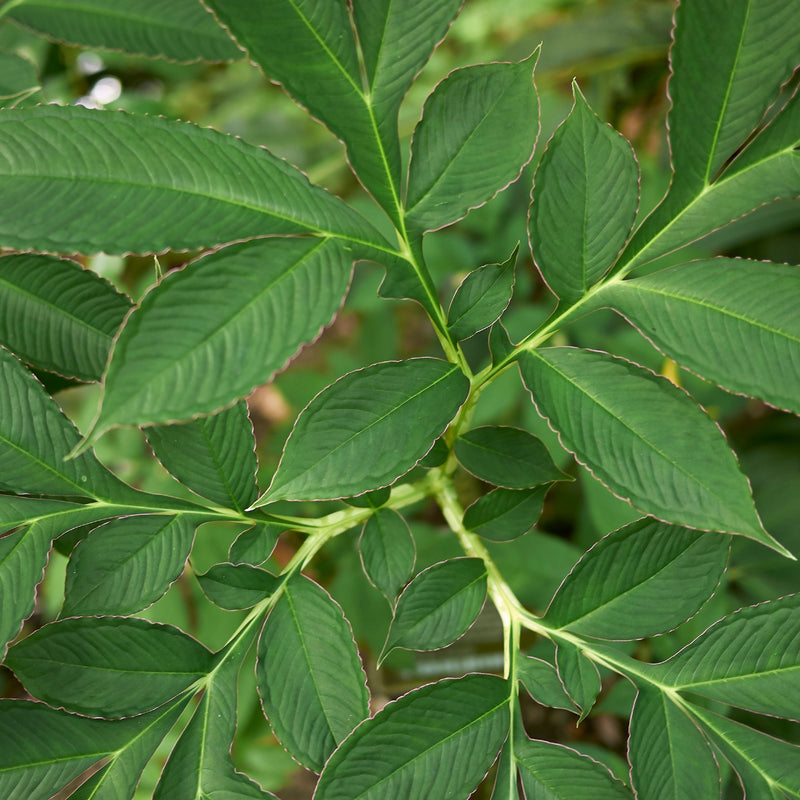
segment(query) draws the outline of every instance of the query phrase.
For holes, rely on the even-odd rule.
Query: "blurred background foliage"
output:
[[[401,110],[401,135],[407,144],[428,92],[454,68],[482,61],[522,59],[543,42],[535,79],[541,95],[541,131],[536,157],[518,182],[457,224],[426,239],[426,255],[446,306],[463,277],[479,265],[503,261],[519,241],[526,242],[526,215],[535,163],[549,137],[571,107],[570,81],[576,77],[593,110],[633,141],[642,171],[641,216],[658,202],[670,179],[666,133],[668,54],[673,8],[672,0],[466,0],[462,13],[413,86]],[[381,226],[380,215],[347,168],[342,145],[245,60],[227,65],[183,65],[98,51],[89,52],[47,41],[8,22],[0,23],[0,49],[29,59],[41,75],[41,91],[22,101],[70,103],[192,120],[264,146],[302,168],[314,180],[342,196]],[[261,466],[260,485],[266,487],[297,412],[320,390],[345,372],[379,361],[439,352],[431,329],[415,304],[377,298],[383,268],[365,262],[357,266],[349,296],[334,325],[269,386],[257,389],[249,399]],[[768,529],[795,553],[800,553],[800,420],[755,401],[729,394],[666,361],[641,335],[611,311],[599,311],[559,332],[554,342],[610,350],[664,374],[688,389],[727,433],[751,479],[759,510]],[[505,373],[482,397],[474,422],[521,426],[543,439],[561,466],[578,480],[554,484],[536,529],[514,542],[490,545],[493,556],[522,601],[541,611],[576,559],[602,535],[638,516],[573,461],[535,412],[514,370]],[[487,609],[469,635],[445,650],[427,654],[398,653],[378,675],[373,665],[391,619],[389,606],[364,578],[355,546],[359,530],[335,539],[314,563],[313,574],[344,606],[366,659],[376,707],[414,686],[443,675],[502,668],[502,642],[498,619]],[[800,568],[767,549],[737,537],[725,583],[698,616],[671,633],[636,645],[640,657],[661,660],[692,639],[717,618],[740,606],[779,596],[800,587]],[[246,612],[223,611],[205,599],[193,575],[225,560],[238,528],[205,525],[197,533],[190,569],[144,616],[181,626],[212,648],[221,646]],[[599,704],[579,729],[572,714],[525,703],[525,722],[531,736],[565,742],[604,761],[625,781],[625,722],[634,694],[627,682],[608,678]],[[650,268],[716,254],[798,263],[800,202],[784,202],[767,207]],[[310,797],[314,783],[275,741],[258,705],[252,668],[243,669],[240,684],[239,733],[234,754],[236,764],[286,800]],[[186,493],[154,460],[139,430],[116,430],[99,442],[98,455],[128,482],[152,491]],[[547,317],[555,304],[523,245],[517,268],[514,301],[503,319],[515,342]],[[122,258],[100,255],[84,261],[138,299],[162,271],[182,266],[188,254],[170,253],[157,257]],[[459,552],[436,510],[424,505],[407,514],[418,548],[417,570]],[[70,538],[51,559],[32,626],[53,619],[59,611]],[[43,376],[71,417],[85,430],[99,400],[97,386],[68,387],[52,376]],[[469,359],[478,367],[488,360],[486,336],[480,333],[464,345]],[[272,558],[278,566],[288,560],[300,540],[290,531],[282,536]],[[485,490],[471,475],[456,476],[465,506]],[[166,748],[144,774],[139,796],[150,797]],[[800,742],[796,725],[772,720],[765,727]],[[0,672],[0,692],[7,697],[20,691],[8,672]],[[301,513],[322,514],[342,506],[337,502],[306,505]],[[530,641],[530,653],[552,658],[548,643]],[[742,796],[734,780],[728,780],[727,797]],[[475,797],[490,797],[490,778]]]

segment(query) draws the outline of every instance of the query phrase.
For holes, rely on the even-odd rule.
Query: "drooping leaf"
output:
[[[479,207],[516,179],[531,158],[538,133],[538,98],[533,84],[532,75],[539,50],[522,62],[486,64],[456,70],[440,83],[425,103],[422,118],[414,133],[405,207],[409,226],[422,231],[441,228],[463,217],[470,209]]]
[[[318,585],[309,579],[300,576],[289,581],[268,617],[258,644],[257,680],[264,711],[277,737],[298,761],[318,773],[333,751],[369,713],[366,680],[350,626],[340,606]]]
[[[591,109],[575,83],[573,83],[574,103],[572,111],[552,137],[536,172],[529,223],[530,240],[536,263],[549,288],[565,303],[571,303],[581,298],[609,269],[625,244],[634,222],[638,204],[638,167],[631,147],[624,137],[602,122]]]
[[[559,677],[565,690],[580,712],[580,722],[586,717],[594,704],[601,688],[601,683],[599,673],[594,663],[588,659],[578,647],[570,643],[559,641],[556,648],[556,665]]]
[[[515,742],[515,754],[527,800],[625,800],[632,800],[633,795],[621,782],[616,780],[605,766],[563,745],[538,740],[522,739]]]
[[[0,257],[0,342],[21,358],[39,368],[84,381],[97,381],[103,373],[113,337],[131,306],[131,301],[101,277],[71,261],[36,254],[20,254]]]
[[[384,800],[388,798],[447,797],[451,800],[467,800],[497,756],[509,730],[509,690],[507,682],[496,676],[473,674],[457,679],[446,679],[413,691],[386,706],[376,715],[359,726],[335,752],[327,763],[318,784],[314,800]]]
[[[215,564],[205,573],[196,576],[204,593],[212,603],[226,609],[239,609],[250,608],[273,593],[279,584],[279,579],[268,571],[249,564],[223,564]]]
[[[685,264],[639,278],[610,283],[598,294],[599,298],[630,321],[663,352],[680,364],[729,390],[763,399],[778,407],[800,413],[800,371],[786,366],[800,363],[800,321],[796,312],[800,304],[800,270],[797,266],[723,258]]]
[[[32,695],[48,703],[77,713],[106,718],[116,718],[150,711],[178,695],[206,674],[212,667],[212,654],[198,642],[172,626],[151,623],[141,619],[117,617],[82,617],[62,620],[42,627],[9,650],[6,662]]]
[[[518,244],[510,257],[504,263],[485,265],[475,270],[466,277],[455,292],[448,311],[448,328],[453,337],[460,340],[468,338],[491,325],[498,319],[508,306],[512,295],[515,277],[514,273],[519,246]]]
[[[359,551],[364,571],[370,581],[389,601],[393,605],[398,594],[412,576],[416,558],[416,548],[413,537],[407,523],[399,513],[391,509],[378,510],[365,522],[359,542]]]
[[[536,523],[541,515],[544,499],[549,487],[541,486],[531,489],[512,489],[498,488],[482,496],[466,509],[463,519],[466,528],[491,541],[510,541],[528,532]]]
[[[258,565],[264,563],[270,556],[275,547],[278,537],[282,531],[286,529],[285,526],[266,523],[258,523],[240,534],[231,545],[229,552],[229,559],[234,564],[245,564]]]
[[[161,716],[165,711],[114,722],[85,718],[55,710],[40,703],[18,700],[0,700],[0,794],[7,800],[48,800],[71,781],[99,762],[126,747],[139,736],[146,735],[156,716]]]
[[[8,17],[37,32],[56,40],[86,47],[119,50],[132,54],[153,57],[163,57],[182,62],[202,60],[215,62],[237,60],[243,57],[242,53],[197,0],[140,0],[132,7],[121,6],[116,0],[81,0],[80,4],[67,0],[25,0],[8,12]]]
[[[536,437],[524,430],[505,426],[483,426],[464,433],[456,441],[454,451],[461,465],[481,480],[509,489],[523,489],[568,478],[556,465],[545,445]]]
[[[528,656],[520,655],[517,661],[517,675],[527,691],[536,702],[547,707],[558,708],[577,713],[574,703],[566,692],[559,678],[556,668],[544,660]]]
[[[362,218],[334,196],[310,184],[303,174],[262,148],[248,145],[236,138],[190,124],[159,118],[52,105],[4,111],[0,120],[0,190],[5,200],[0,220],[0,246],[68,253],[73,252],[141,253],[214,246],[256,236],[305,233],[340,236],[354,244],[365,243],[386,247],[380,235]]]
[[[120,518],[98,527],[79,543],[71,555],[67,570],[62,617],[119,614],[130,614],[145,608],[162,596],[182,572],[192,547],[197,521],[186,515],[139,515]]]
[[[786,555],[790,554],[766,532],[755,510],[749,486],[720,430],[687,395],[671,383],[625,360],[604,353],[565,347],[546,349],[524,354],[520,362],[523,379],[540,414],[558,431],[562,444],[591,470],[592,474],[617,494],[643,512],[672,523],[745,535]]]
[[[399,597],[393,618],[379,663],[395,648],[418,650],[434,650],[448,645],[464,634],[472,625],[483,607],[487,591],[487,577],[485,564],[478,558],[456,558],[435,564],[417,575]]]
[[[258,492],[255,476],[257,468],[252,427],[245,402],[241,402],[214,415],[178,425],[150,427],[146,429],[147,438],[155,454],[168,471],[190,489],[224,507],[242,511],[256,499]]]
[[[657,800],[681,800],[688,797],[720,798],[720,781],[719,768],[708,744],[693,720],[666,695],[658,690],[642,687],[637,695],[630,724],[629,755],[633,784],[639,797]]]
[[[635,639],[663,633],[677,626],[695,614],[716,589],[727,562],[729,543],[725,537],[668,525],[644,518],[605,536],[581,558],[557,591],[545,616],[549,624],[588,636],[612,639]]]
[[[24,101],[31,102],[41,101],[39,76],[35,66],[30,60],[18,54],[5,52],[0,54],[0,107],[13,107]]]
[[[234,245],[198,259],[183,270],[171,273],[147,295],[119,333],[105,377],[105,393],[93,436],[115,425],[164,423],[210,413],[248,394],[256,385],[265,382],[293,356],[301,345],[315,338],[336,313],[349,284],[352,259],[336,240],[277,238],[250,241]],[[206,423],[205,434],[220,425],[209,448],[219,453],[220,439],[233,441],[232,428],[238,426],[238,454],[245,453],[242,465],[234,467],[230,462],[235,454],[227,456],[219,469],[233,469],[235,475],[198,477],[198,485],[213,486],[214,495],[229,496],[235,485],[242,498],[251,496],[251,438],[245,435],[242,408],[213,423]],[[185,473],[189,466],[180,455],[171,458]],[[225,489],[218,486],[225,479]]]
[[[272,484],[255,506],[281,499],[330,499],[349,496],[388,485],[415,465],[427,452],[455,415],[468,393],[469,381],[455,366],[438,359],[418,358],[404,361],[379,363],[346,375],[321,392],[301,413],[287,442]]]
[[[71,422],[64,417],[56,403],[46,394],[41,384],[4,348],[0,346],[0,487],[16,492],[101,498],[109,501],[136,502],[140,495],[105,469],[92,453],[84,453],[70,461],[64,459],[80,440],[80,435]]]
[[[742,609],[718,621],[687,647],[665,662],[654,667],[659,680],[672,688],[695,693],[759,713],[797,719],[800,705],[800,594],[794,594],[773,601]]]

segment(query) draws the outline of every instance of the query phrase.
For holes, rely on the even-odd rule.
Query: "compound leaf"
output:
[[[416,557],[416,549],[413,537],[407,523],[400,514],[391,509],[377,510],[364,524],[358,547],[364,571],[370,581],[389,601],[393,605],[398,594],[408,581],[413,573]]]
[[[427,453],[455,415],[469,392],[469,381],[457,367],[438,359],[418,358],[404,361],[379,363],[346,375],[324,390],[302,411],[286,444],[272,484],[256,505],[283,499],[330,499],[350,496],[387,485],[409,470]]]
[[[446,797],[452,800],[467,800],[494,761],[509,731],[509,688],[507,682],[494,675],[472,674],[458,679],[446,679],[413,691],[384,707],[381,711],[358,727],[335,752],[327,763],[318,784],[314,800],[383,800],[387,798]]]
[[[599,120],[574,82],[573,89],[575,99],[572,111],[550,140],[535,175],[529,226],[530,239],[536,263],[549,288],[565,303],[573,303],[598,281],[612,265],[625,243],[633,225],[638,205],[638,168],[631,146],[624,137]]]
[[[540,486],[535,488],[518,490],[514,489],[497,488],[482,496],[466,509],[463,520],[465,527],[487,540],[500,542],[512,540],[527,533],[537,522],[541,514],[545,496],[550,486]]]
[[[277,737],[295,758],[310,769],[319,772],[333,751],[369,713],[366,680],[350,626],[341,608],[324,589],[309,579],[299,576],[289,581],[267,619],[258,644],[257,680],[264,711]]]
[[[476,558],[456,558],[435,564],[419,573],[400,595],[379,663],[395,648],[419,650],[434,650],[448,645],[464,634],[472,625],[483,607],[487,591],[487,579],[486,568],[482,561]]]
[[[688,395],[669,382],[625,360],[599,352],[566,347],[545,349],[523,355],[519,367],[539,413],[558,431],[562,444],[591,470],[592,474],[618,495],[643,512],[672,523],[703,529],[735,533],[750,537],[786,555],[791,555],[764,530],[753,504],[749,485],[719,428],[703,412]]]
[[[235,405],[216,414],[179,425],[155,426],[146,429],[147,438],[156,456],[168,471],[191,490],[226,508],[243,510],[253,503],[257,497],[255,443],[246,403],[241,401]]]
[[[205,573],[196,576],[201,588],[210,601],[222,608],[231,610],[249,608],[255,605],[273,593],[279,584],[278,578],[266,570],[247,564],[229,564],[221,563],[213,566]]]
[[[725,537],[668,525],[652,520],[645,519],[630,524],[604,537],[585,554],[566,578],[554,596],[546,615],[549,624],[582,634],[607,639],[635,639],[662,633],[675,627],[694,615],[715,590],[726,567],[729,545]]]
[[[533,84],[532,75],[539,50],[520,63],[500,63],[479,65],[456,70],[438,85],[425,104],[422,118],[414,131],[406,203],[408,225],[421,231],[441,228],[463,217],[470,209],[479,207],[516,179],[530,159],[538,134],[538,97]]]
[[[42,627],[9,650],[6,662],[32,695],[48,703],[76,713],[107,718],[118,718],[150,711],[175,697],[205,675],[212,667],[212,654],[200,644],[175,627],[152,623],[141,619],[117,617],[86,617],[61,620]]]

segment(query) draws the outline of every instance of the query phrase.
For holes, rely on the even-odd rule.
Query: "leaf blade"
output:
[[[393,605],[398,594],[412,576],[416,557],[416,547],[409,526],[399,513],[391,509],[378,509],[364,524],[358,547],[363,569],[369,580],[388,600]]]

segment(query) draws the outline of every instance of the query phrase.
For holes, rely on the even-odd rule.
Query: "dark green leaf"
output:
[[[443,680],[413,691],[387,706],[360,726],[332,755],[318,783],[314,800],[387,800],[391,798],[447,798],[451,800],[467,800],[494,761],[507,735],[509,726],[509,688],[507,682],[496,676],[474,674],[453,680]]]
[[[146,431],[148,441],[157,457],[169,472],[190,489],[224,507],[242,511],[257,499],[258,491],[255,478],[257,467],[252,426],[245,401],[241,402],[212,416],[177,425],[149,427]]]
[[[47,105],[24,110],[5,110],[0,119],[0,191],[5,199],[0,224],[0,246],[61,252],[152,252],[213,246],[256,236],[275,234],[317,233],[385,247],[382,237],[364,220],[335,197],[309,183],[303,174],[265,150],[212,130],[158,117],[138,117],[124,113]]]
[[[464,216],[470,209],[479,207],[516,179],[531,157],[538,134],[538,99],[532,78],[538,50],[523,62],[485,64],[456,70],[440,83],[426,102],[421,120],[414,132],[406,204],[409,225],[420,230],[433,230],[449,225]]]
[[[549,487],[540,486],[533,489],[525,489],[521,490],[498,488],[481,497],[466,509],[463,519],[466,528],[491,541],[510,541],[525,534],[534,526],[541,515],[544,499]]]
[[[250,608],[273,593],[279,584],[279,578],[265,570],[249,564],[221,564],[213,565],[205,574],[196,575],[201,588],[210,601],[224,609],[239,609]]]
[[[561,641],[556,648],[556,665],[560,679],[566,692],[580,711],[580,722],[586,717],[594,704],[601,688],[601,683],[599,673],[595,664],[586,657],[580,648],[572,644]]]
[[[150,605],[163,595],[182,572],[192,547],[196,522],[186,515],[140,515],[120,518],[97,528],[79,543],[71,555],[67,570],[62,617],[115,614],[131,614]]]
[[[515,279],[514,272],[519,248],[518,244],[509,259],[503,263],[483,266],[470,273],[459,286],[451,302],[448,313],[448,328],[453,337],[460,340],[468,338],[493,324],[501,315],[510,303]]]
[[[576,712],[575,705],[565,690],[558,676],[557,670],[549,663],[537,658],[520,655],[517,662],[517,675],[527,691],[536,702],[544,706]]]
[[[633,784],[639,797],[655,800],[682,800],[689,797],[720,798],[720,781],[719,768],[708,744],[692,719],[663,693],[655,689],[640,688],[636,699],[630,724],[629,755]]]
[[[321,392],[301,413],[287,442],[272,484],[256,505],[280,499],[328,499],[345,497],[387,485],[413,467],[427,452],[455,415],[468,394],[469,381],[456,367],[438,359],[419,358],[405,361],[380,363],[346,375]]]
[[[510,339],[509,335],[502,322],[498,320],[491,328],[489,336],[489,347],[493,365],[505,360],[514,351],[514,346]]]
[[[660,681],[675,689],[692,692],[760,713],[797,718],[800,702],[800,593],[742,609],[718,621],[690,645],[664,663],[654,667]]]
[[[258,565],[264,563],[270,556],[275,547],[278,537],[285,527],[268,523],[260,523],[242,532],[231,545],[229,552],[230,561],[234,564],[247,564]]]
[[[729,545],[727,538],[711,533],[703,533],[646,519],[635,522],[604,537],[581,558],[555,594],[546,615],[549,624],[581,634],[608,639],[635,639],[663,633],[677,626],[695,614],[716,589],[727,564]]]
[[[364,525],[359,542],[359,551],[364,570],[371,583],[394,605],[395,599],[412,575],[416,559],[416,549],[413,537],[407,524],[400,514],[390,508],[376,512]]]
[[[87,617],[62,620],[42,627],[9,650],[6,662],[32,695],[48,703],[77,713],[107,718],[114,718],[137,714],[156,708],[179,694],[205,675],[212,667],[212,653],[175,627],[151,623],[141,619],[114,617]]]
[[[503,747],[498,761],[494,787],[491,800],[519,800],[517,765],[510,736]]]
[[[383,488],[352,497],[345,500],[351,506],[362,508],[370,508],[377,509],[384,505],[390,497],[391,493],[390,487],[383,487]]]
[[[800,284],[797,266],[721,258],[685,264],[637,279],[610,283],[597,296],[631,322],[662,351],[683,366],[731,391],[761,398],[778,407],[800,413],[800,373],[785,365],[800,362],[800,319],[796,313],[800,303]]]
[[[530,237],[536,264],[551,290],[566,303],[575,302],[602,277],[615,261],[626,241],[633,225],[638,205],[638,169],[632,149],[626,139],[600,120],[586,102],[577,85],[573,83],[575,101],[571,113],[553,135],[536,172],[529,223]]]
[[[300,576],[289,581],[267,620],[258,645],[257,679],[264,710],[277,737],[297,760],[318,773],[341,741],[369,714],[366,680],[350,626],[338,604],[319,586],[307,578]]]
[[[65,520],[73,513],[80,515],[87,507],[81,504],[64,501],[12,495],[0,494],[0,534],[23,524],[35,521],[40,518],[64,515]]]
[[[556,465],[544,444],[537,438],[526,431],[507,426],[484,426],[472,430],[459,437],[455,444],[455,454],[463,467],[483,481],[511,489],[523,489],[568,478]]]
[[[240,59],[244,56],[197,0],[138,0],[134,6],[123,6],[116,0],[82,0],[78,5],[72,0],[25,0],[8,13],[9,18],[51,38],[87,47],[117,50],[152,57],[164,57],[182,62],[201,61],[228,61]]]
[[[434,650],[448,645],[461,636],[471,627],[484,605],[487,589],[486,567],[479,558],[457,558],[435,564],[418,574],[403,592],[398,600],[391,626],[379,662],[395,648],[419,650]]]
[[[524,354],[520,362],[523,378],[540,414],[559,432],[560,441],[611,490],[643,512],[672,523],[745,535],[788,556],[788,551],[766,533],[754,507],[749,485],[719,428],[703,412],[688,395],[668,381],[622,359],[598,352],[571,348],[551,348]]]

